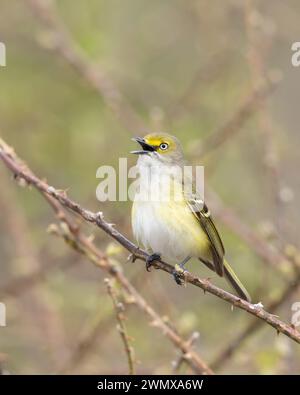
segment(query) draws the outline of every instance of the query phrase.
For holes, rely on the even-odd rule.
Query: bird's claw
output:
[[[183,269],[180,265],[175,265],[175,267],[173,273],[173,277],[175,281],[178,285],[182,285],[185,284],[185,273],[187,273],[187,271]]]
[[[183,280],[181,278],[179,273],[175,270],[173,272],[173,277],[175,281],[178,285],[182,285],[183,284]]]
[[[150,272],[150,268],[155,260],[156,261],[157,261],[161,259],[161,255],[157,253],[155,253],[147,257],[146,262],[146,269],[149,273]]]

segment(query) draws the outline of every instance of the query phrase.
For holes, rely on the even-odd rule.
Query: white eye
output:
[[[160,149],[163,150],[169,149],[168,148],[168,144],[166,143],[161,143],[160,145]]]

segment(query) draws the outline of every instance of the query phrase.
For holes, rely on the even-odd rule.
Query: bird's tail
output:
[[[241,298],[248,301],[249,302],[251,302],[251,298],[249,294],[246,289],[236,275],[233,270],[228,263],[225,258],[223,262],[224,266],[224,275],[234,289]]]

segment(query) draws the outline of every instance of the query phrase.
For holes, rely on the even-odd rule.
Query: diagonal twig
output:
[[[174,325],[168,325],[165,321],[148,303],[125,276],[121,271],[116,268],[102,251],[98,249],[90,239],[82,234],[76,225],[66,214],[62,208],[61,205],[65,208],[71,208],[47,192],[49,186],[46,187],[47,183],[37,178],[27,166],[27,165],[18,158],[11,147],[8,146],[4,141],[0,139],[0,157],[17,178],[19,177],[35,187],[45,198],[55,212],[62,225],[60,234],[69,246],[90,260],[96,266],[102,269],[118,281],[122,287],[133,299],[135,304],[151,319],[154,324],[182,353],[186,355],[186,361],[197,374],[213,374],[213,372],[194,350],[191,347],[174,329]],[[107,228],[112,229],[111,225],[106,222]],[[133,245],[132,252],[138,249]],[[88,216],[93,213],[85,211]],[[62,197],[65,194],[60,192]],[[81,207],[73,202],[76,206]]]
[[[253,89],[227,121],[219,128],[212,133],[203,141],[199,144],[195,145],[192,153],[198,157],[201,156],[206,156],[229,140],[232,136],[238,132],[242,127],[257,110],[259,108],[261,101],[273,92],[275,88],[281,80],[281,75],[276,72],[270,72],[263,81],[260,81]]]
[[[188,342],[183,339],[178,333],[173,324],[167,323],[165,321],[148,303],[125,276],[121,270],[111,263],[107,256],[102,253],[90,240],[81,233],[75,232],[72,231],[72,223],[61,211],[59,215],[63,225],[59,228],[53,229],[53,233],[62,237],[70,247],[86,257],[89,260],[96,266],[104,270],[111,276],[117,280],[122,287],[132,298],[132,302],[140,308],[152,321],[154,326],[160,329],[181,352],[187,356],[187,362],[196,373],[201,374],[213,374],[213,372],[200,357],[191,347]]]
[[[138,259],[145,261],[149,255],[144,251],[140,249],[109,223],[104,220],[103,213],[99,212],[95,213],[85,209],[78,203],[68,198],[66,194],[56,189],[36,176],[17,160],[17,158],[12,149],[2,140],[0,140],[0,157],[7,167],[13,172],[15,176],[25,180],[28,184],[32,185],[42,193],[47,195],[53,198],[66,208],[78,215],[87,222],[93,223],[114,239]],[[202,289],[233,305],[262,320],[274,328],[279,332],[284,334],[298,343],[300,343],[300,332],[289,324],[285,323],[265,310],[259,305],[255,305],[244,300],[212,284],[209,280],[200,278],[188,272],[180,275],[186,282]],[[173,276],[174,269],[172,265],[162,261],[155,261],[153,266]]]
[[[129,374],[134,376],[135,372],[135,362],[136,364],[134,349],[130,343],[130,339],[127,333],[126,324],[125,326],[124,304],[119,301],[115,290],[110,279],[107,278],[104,280],[106,285],[108,293],[111,298],[116,312],[116,316],[118,323],[117,328],[119,332],[124,345],[125,352],[127,356],[128,363],[129,369]]]
[[[234,355],[242,344],[256,331],[261,328],[262,321],[253,320],[240,334],[233,339],[215,359],[211,364],[211,367],[215,370],[222,368],[227,361]],[[267,309],[274,313],[299,289],[300,281],[300,274],[299,272],[294,281],[288,284],[285,289],[282,293],[277,299],[272,302],[268,304]]]
[[[103,99],[105,103],[112,112],[120,121],[125,128],[131,131],[133,130],[144,131],[146,130],[144,122],[133,109],[115,84],[104,70],[98,65],[93,64],[80,49],[73,40],[59,16],[53,3],[46,0],[25,0],[33,12],[38,18],[43,25],[51,34],[51,41],[50,48],[68,63]]]
[[[234,210],[224,204],[219,196],[214,192],[216,191],[209,190],[208,196],[210,205],[213,209],[214,215],[229,228],[234,232],[259,256],[269,265],[280,269],[280,264],[288,262],[292,268],[294,265],[289,261],[287,257],[273,246],[257,235],[255,231],[241,220]]]
[[[182,354],[172,363],[173,367],[173,371],[176,373],[178,372],[181,366],[186,359],[186,355]],[[198,340],[199,338],[199,332],[193,332],[187,341],[190,346],[193,346],[197,339]]]

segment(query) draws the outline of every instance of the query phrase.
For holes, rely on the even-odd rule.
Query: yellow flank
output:
[[[195,256],[207,258],[209,254],[209,241],[205,233],[196,218],[190,210],[184,200],[179,202],[170,200],[171,201],[162,203],[157,206],[157,214],[162,222],[164,222],[173,232],[179,236],[177,240],[185,245],[186,251]]]

